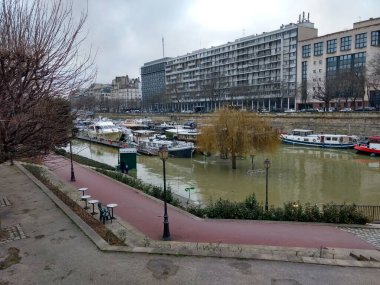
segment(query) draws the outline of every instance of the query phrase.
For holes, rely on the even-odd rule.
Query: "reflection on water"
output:
[[[335,150],[286,146],[281,146],[276,154],[257,154],[254,160],[256,169],[264,169],[263,162],[267,156],[272,162],[269,172],[269,205],[280,205],[287,201],[296,201],[316,203],[325,203],[329,202],[342,203],[346,202],[367,205],[377,205],[380,201],[380,158],[357,155],[354,150]],[[220,198],[241,201],[254,191],[259,201],[265,200],[265,171],[252,175],[246,174],[251,168],[251,158],[238,160],[236,170],[232,170],[230,161],[211,157],[206,160],[201,156],[196,156],[192,159],[180,159],[176,158],[168,159],[166,163],[167,183],[175,193],[185,197],[189,195],[185,188],[195,186],[195,192],[191,192],[191,199],[203,202]],[[76,141],[73,147],[73,152],[89,158],[114,166],[118,164],[118,150],[104,146],[89,143],[81,141]],[[158,157],[138,156],[137,163],[138,178],[148,183],[163,186],[162,171],[162,162]]]

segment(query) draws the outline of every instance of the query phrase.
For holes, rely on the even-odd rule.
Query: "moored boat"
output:
[[[156,137],[142,138],[138,141],[137,150],[140,153],[148,155],[158,155],[159,147],[165,146],[168,148],[169,156],[173,157],[184,158],[191,158],[194,150],[194,144],[189,142],[185,142],[172,140],[168,140],[161,138],[163,136],[154,136]]]
[[[286,134],[281,134],[280,137],[283,143],[306,146],[318,147],[329,148],[353,148],[358,141],[358,136],[352,135],[330,134],[315,134],[313,130],[297,129],[293,129],[290,133]]]
[[[373,156],[379,156],[380,154],[380,136],[372,136],[368,138],[368,143],[366,144],[358,144],[354,146],[354,149],[358,151],[357,152],[370,155]]]
[[[121,135],[121,130],[111,121],[105,118],[101,118],[93,121],[89,126],[87,130],[87,135],[91,138],[110,140],[114,141],[116,140],[118,141]]]
[[[199,133],[197,129],[193,129],[183,128],[182,126],[178,126],[175,128],[168,129],[164,132],[168,134],[169,134],[175,139],[181,141],[191,142],[195,142],[197,137],[198,134],[199,136]]]

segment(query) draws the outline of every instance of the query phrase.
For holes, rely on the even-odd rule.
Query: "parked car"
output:
[[[332,107],[329,107],[327,111],[326,108],[320,108],[319,107],[318,112],[336,112],[336,109]]]
[[[352,109],[350,108],[344,108],[339,111],[341,112],[352,112]]]
[[[357,112],[368,112],[377,111],[377,108],[373,107],[364,107],[362,108],[358,108],[354,110]]]
[[[318,112],[318,109],[308,108],[306,109],[301,109],[300,112]]]
[[[296,112],[295,109],[289,108],[291,109],[285,109],[284,112],[287,113],[291,113]]]

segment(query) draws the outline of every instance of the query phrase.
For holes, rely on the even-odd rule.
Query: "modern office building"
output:
[[[141,69],[141,83],[142,99],[144,108],[149,109],[155,108],[154,106],[160,102],[160,98],[165,92],[166,87],[165,82],[165,67],[167,63],[170,58],[163,58],[157,60],[145,63]]]
[[[164,91],[164,81],[166,97],[170,99],[165,105],[165,109],[178,110],[193,110],[200,107],[206,110],[216,109],[223,105],[236,105],[244,108],[256,110],[262,108],[270,109],[275,108],[291,108],[295,107],[297,69],[297,47],[298,41],[317,37],[317,30],[312,22],[303,14],[296,24],[292,23],[282,26],[277,30],[256,35],[247,36],[219,46],[198,50],[191,53],[173,58],[168,58],[144,64],[141,70],[143,101],[155,94],[159,94],[158,90]]]
[[[318,108],[331,107],[339,109],[346,107],[354,109],[370,105],[380,107],[380,96],[379,92],[370,89],[366,83],[364,86],[364,90],[361,94],[352,92],[352,96],[345,96],[337,95],[330,101],[329,106],[325,106],[324,102],[315,96],[319,90],[327,89],[332,87],[328,85],[329,80],[346,71],[358,73],[364,72],[368,75],[371,71],[370,64],[376,54],[380,53],[380,18],[372,19],[359,22],[353,24],[353,29],[338,32],[302,40],[298,43],[298,73],[297,80],[303,87],[304,92],[298,92],[297,99],[297,104],[301,107]],[[344,87],[340,86],[340,92],[342,93]]]

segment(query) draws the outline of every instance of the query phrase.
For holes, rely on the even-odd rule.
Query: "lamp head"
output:
[[[158,154],[159,152],[159,156],[161,160],[165,160],[168,159],[168,150],[167,146],[161,146],[159,149]]]
[[[271,162],[268,158],[264,161],[264,165],[266,169],[267,168],[268,170],[269,166],[270,168]]]

